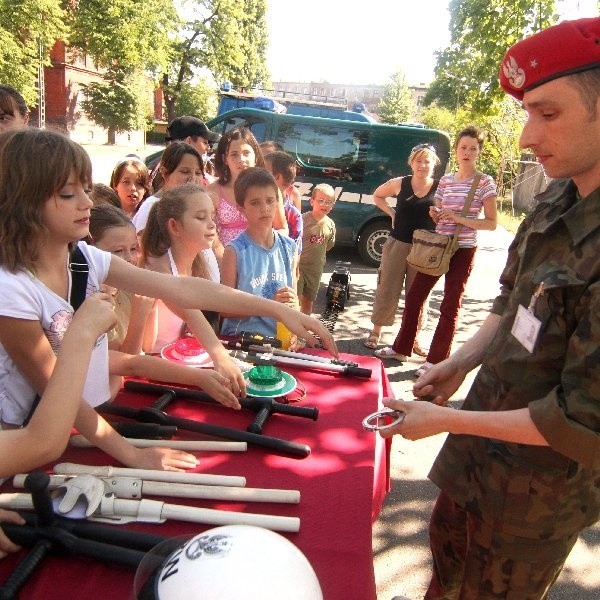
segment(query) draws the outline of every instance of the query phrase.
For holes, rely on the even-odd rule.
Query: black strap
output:
[[[79,246],[75,245],[70,255],[69,269],[71,272],[71,284],[70,303],[75,312],[81,305],[86,297],[86,291],[89,272],[89,266]]]
[[[69,269],[71,272],[71,282],[70,303],[75,312],[81,305],[86,297],[86,291],[89,272],[89,266],[84,255],[78,245],[75,245],[70,254]],[[28,424],[36,409],[41,399],[39,394],[36,394],[33,403],[27,416],[23,423],[23,427]]]

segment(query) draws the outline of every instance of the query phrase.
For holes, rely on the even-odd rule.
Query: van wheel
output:
[[[358,241],[358,251],[361,258],[367,265],[374,267],[379,267],[381,261],[383,244],[386,242],[390,232],[390,227],[383,221],[377,221],[367,225],[360,233]]]

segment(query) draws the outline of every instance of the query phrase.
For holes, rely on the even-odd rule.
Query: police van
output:
[[[272,112],[253,108],[239,108],[223,113],[206,123],[212,131],[222,134],[234,127],[248,127],[258,141],[273,140],[281,144],[285,151],[294,156],[298,167],[296,185],[303,197],[303,211],[309,209],[308,202],[312,188],[319,183],[329,183],[335,190],[336,204],[330,215],[336,225],[336,244],[356,246],[363,261],[372,266],[379,266],[382,247],[389,233],[390,219],[374,205],[372,193],[381,184],[389,179],[411,173],[407,161],[412,148],[425,142],[434,146],[441,162],[435,176],[444,174],[450,155],[450,140],[445,132],[419,127],[393,125]]]

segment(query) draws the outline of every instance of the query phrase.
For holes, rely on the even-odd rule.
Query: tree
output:
[[[211,118],[216,114],[218,105],[218,98],[214,86],[205,79],[201,79],[194,84],[185,83],[182,87],[176,101],[175,108],[175,114],[180,115],[191,115],[205,121]]]
[[[71,33],[69,43],[92,56],[100,67],[113,68],[131,72],[142,70],[158,72],[167,66],[171,46],[171,36],[175,34],[180,22],[173,0],[145,0],[141,2],[129,0],[79,0],[73,4]]]
[[[416,111],[416,104],[413,99],[410,89],[407,84],[402,70],[397,70],[391,77],[391,82],[385,86],[382,93],[382,97],[377,109],[377,113],[380,119],[383,123],[395,124],[408,121]]]
[[[172,120],[176,115],[175,109],[178,97],[186,85],[192,81],[196,73],[204,69],[210,72],[216,81],[231,81],[235,87],[243,87],[251,85],[260,85],[266,78],[266,47],[267,43],[266,6],[265,0],[201,0],[183,6],[190,16],[172,46],[170,65],[162,76],[162,86],[164,94],[168,120]]]
[[[453,110],[460,104],[465,104],[481,113],[487,110],[502,96],[498,81],[498,68],[508,47],[527,36],[551,25],[557,20],[556,0],[451,0],[449,4],[451,37],[449,46],[438,54],[434,81],[425,99],[426,104],[437,100],[439,105]]]
[[[104,76],[105,81],[101,83],[95,82],[82,86],[86,97],[81,103],[82,108],[86,115],[102,127],[108,130],[108,144],[115,144],[116,133],[136,129],[140,129],[144,127],[147,114],[147,103],[144,97],[143,83],[144,75],[139,71],[136,76],[130,72],[117,69],[110,69]]]
[[[38,91],[37,81],[40,62],[44,65],[50,65],[50,52],[56,40],[62,38],[68,30],[66,20],[67,14],[55,0],[0,0],[0,81],[11,85],[20,92],[30,106],[37,105]]]

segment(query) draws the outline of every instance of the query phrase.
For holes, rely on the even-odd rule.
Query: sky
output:
[[[331,83],[376,84],[384,85],[389,82],[391,75],[399,68],[403,71],[410,86],[433,81],[436,59],[435,52],[444,48],[449,42],[449,26],[448,0],[305,0],[293,3],[289,0],[268,0],[268,19],[270,38],[267,59],[272,81],[327,81]],[[598,0],[560,0],[562,18],[598,16]]]

